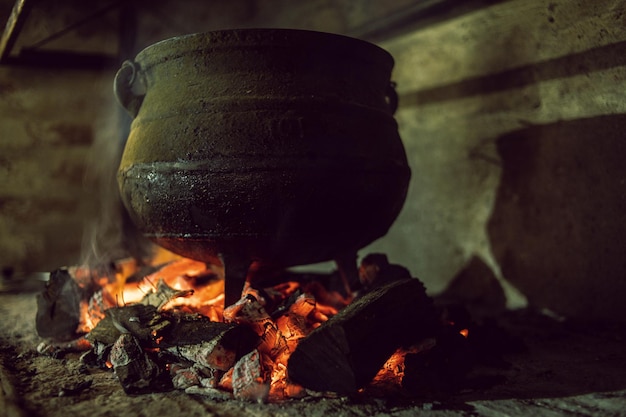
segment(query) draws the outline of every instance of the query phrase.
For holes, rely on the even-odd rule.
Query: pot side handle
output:
[[[140,70],[138,64],[129,60],[125,60],[115,76],[114,83],[114,92],[117,100],[133,118],[137,116],[146,93],[146,88],[144,83],[140,76]]]

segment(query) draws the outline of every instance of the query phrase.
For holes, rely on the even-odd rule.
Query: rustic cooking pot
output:
[[[398,100],[390,79],[394,59],[384,50],[364,41],[329,33],[284,29],[223,30],[172,38],[147,47],[118,71],[114,85],[117,99],[134,117],[117,176],[123,201],[141,232],[156,243],[180,255],[209,262],[225,262],[228,283],[229,258],[247,266],[251,260],[282,266],[300,265],[335,259],[356,251],[385,234],[403,207],[410,175],[405,153],[393,116]]]

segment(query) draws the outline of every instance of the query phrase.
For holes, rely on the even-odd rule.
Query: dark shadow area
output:
[[[504,277],[526,295],[533,306],[548,309],[560,315],[586,320],[613,318],[623,321],[626,313],[624,298],[626,291],[626,166],[623,159],[626,154],[626,115],[613,115],[559,122],[531,127],[510,133],[498,139],[497,145],[502,161],[502,176],[488,230],[494,253],[502,269]]]
[[[496,141],[502,164],[502,177],[488,231],[495,256],[501,267],[504,277],[529,298],[529,309],[494,314],[478,322],[489,323],[489,333],[475,334],[470,326],[469,338],[478,337],[483,350],[492,350],[493,363],[483,362],[468,375],[461,390],[435,398],[439,408],[454,408],[472,401],[516,399],[530,405],[541,405],[540,399],[558,399],[564,403],[574,396],[589,394],[602,410],[602,401],[615,397],[614,392],[626,389],[626,352],[623,348],[626,332],[624,323],[626,284],[626,262],[623,256],[626,245],[626,143],[623,133],[626,129],[626,115],[611,115],[534,126],[506,134]],[[437,302],[462,301],[464,293],[470,305],[476,294],[487,294],[493,280],[489,271],[473,260]],[[510,340],[516,341],[517,349],[511,349]]]
[[[444,291],[436,296],[436,301],[440,304],[462,304],[464,307],[473,318],[480,318],[493,316],[503,313],[506,309],[506,296],[498,280],[489,266],[479,256],[474,256],[469,260],[464,268],[460,270]]]
[[[526,310],[498,312],[503,302],[493,273],[478,259],[473,259],[435,300],[438,304],[455,303],[474,313],[492,304],[492,312],[481,317],[471,316],[468,341],[474,340],[474,348],[469,350],[470,355],[482,354],[454,392],[430,392],[422,401],[434,403],[438,409],[456,410],[472,401],[517,400],[528,405],[542,407],[541,399],[566,403],[577,396],[589,394],[600,410],[620,391],[626,389],[626,352],[623,348],[626,333],[624,296],[626,292],[626,178],[626,115],[607,115],[528,127],[499,137],[496,144],[502,163],[502,176],[488,230],[494,254],[506,279],[528,297],[530,305]]]
[[[429,398],[440,401],[443,409],[446,403],[456,404],[476,401],[513,399],[530,400],[553,398],[565,398],[587,394],[597,394],[599,401],[606,395],[626,388],[626,353],[622,347],[626,333],[622,324],[614,322],[582,322],[574,319],[561,321],[529,309],[509,312],[487,319],[483,325],[483,333],[473,335],[484,340],[479,342],[490,351],[491,363],[485,361],[468,375],[465,385],[458,392]]]

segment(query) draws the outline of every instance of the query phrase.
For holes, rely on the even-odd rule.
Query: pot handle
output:
[[[146,88],[144,83],[140,76],[140,70],[138,64],[130,60],[125,60],[115,76],[114,83],[114,92],[118,101],[127,111],[132,117],[136,117],[138,113],[146,93]]]
[[[392,115],[395,114],[396,111],[398,107],[398,96],[395,88],[397,84],[393,81],[390,81],[390,82],[387,88],[386,94],[386,98],[387,104],[388,104]]]

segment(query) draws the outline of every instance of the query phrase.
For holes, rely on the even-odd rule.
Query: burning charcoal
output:
[[[255,297],[249,294],[224,310],[224,321],[241,324],[245,324],[252,328],[258,335],[262,335],[264,331],[264,327],[266,322],[271,320],[262,303]]]
[[[246,327],[230,323],[214,322],[203,316],[187,314],[167,316],[172,324],[153,347],[158,346],[179,357],[210,368],[226,371],[240,358],[249,352],[258,344],[259,338],[253,331]]]
[[[287,381],[286,385],[284,389],[284,397],[292,399],[303,398],[308,395],[307,391],[300,385]]]
[[[207,388],[218,388],[220,380],[224,373],[222,370],[202,368],[200,370],[200,386]]]
[[[136,304],[122,307],[114,307],[105,311],[105,317],[93,328],[89,334],[84,337],[91,342],[100,342],[108,345],[112,344],[119,338],[122,333],[128,332],[141,341],[145,345],[154,344],[154,340],[158,338],[165,328],[171,324],[164,316],[157,312],[156,306]]]
[[[83,299],[84,294],[67,269],[59,269],[50,273],[49,279],[43,292],[37,295],[37,304],[36,327],[37,332],[41,337],[48,338],[54,341],[62,342],[74,339],[78,337],[77,330],[81,320],[80,304]]]
[[[133,394],[150,392],[171,389],[171,382],[169,378],[165,378],[166,375],[142,348],[136,338],[128,333],[122,333],[111,349],[110,357],[110,361],[113,366],[114,371],[124,390],[128,394]]]
[[[84,365],[95,368],[99,368],[104,369],[108,368],[107,364],[109,357],[111,351],[112,345],[108,345],[103,343],[96,342],[92,344],[93,348],[81,355],[80,360]]]
[[[265,366],[267,369],[271,369],[271,381],[268,399],[273,402],[280,401],[290,398],[303,398],[306,394],[305,389],[301,386],[290,381],[287,376],[287,367],[285,364],[277,362],[271,363],[266,356],[262,356],[265,360]]]
[[[234,367],[232,380],[233,388],[233,393],[236,398],[253,401],[262,402],[266,400],[268,396],[270,387],[270,377],[269,372],[264,365],[261,353],[254,349],[253,351],[241,358]]]
[[[432,305],[432,301],[426,294],[422,284],[417,278],[393,282],[374,290],[354,302],[312,332],[301,341],[291,356],[288,363],[288,373],[291,380],[309,389],[320,391],[331,391],[343,394],[352,394],[370,382],[390,356],[400,347],[409,346],[433,335],[438,327],[438,318]]]
[[[310,333],[313,329],[313,325],[309,322],[308,317],[315,309],[315,301],[312,296],[305,294],[301,294],[293,303],[286,314],[276,319],[276,324],[282,333],[286,341],[288,348],[293,352],[300,340]]]
[[[273,360],[279,360],[287,356],[289,351],[287,342],[279,329],[274,322],[267,322],[265,328],[264,332],[261,338],[261,342],[258,347],[258,350],[267,355]]]
[[[220,388],[229,391],[233,391],[232,378],[234,368],[232,368],[225,372],[222,376],[218,384],[219,389]]]
[[[294,291],[289,295],[281,299],[279,303],[273,303],[277,306],[271,310],[271,316],[273,320],[280,316],[287,313],[291,307],[302,294],[301,289],[296,289],[298,290]],[[280,292],[274,289],[270,289],[273,291]],[[274,297],[275,300],[279,297]]]
[[[258,337],[248,328],[232,324],[217,322],[212,322],[201,316],[194,316],[187,315],[181,316],[181,320],[175,323],[158,345],[176,356],[208,368],[225,371],[232,367],[237,360],[250,351],[258,342]]]
[[[37,352],[43,355],[50,356],[54,358],[62,358],[66,353],[83,352],[89,350],[92,346],[83,336],[74,340],[65,343],[53,342],[41,342],[37,347]]]
[[[195,386],[200,385],[200,378],[197,369],[192,366],[190,367],[184,367],[173,363],[170,367],[170,372],[172,379],[172,383],[174,388],[183,390],[191,386]]]
[[[168,348],[169,352],[207,368],[225,371],[232,367],[235,363],[237,356],[235,350],[226,349],[220,342],[221,337],[217,337],[213,340],[197,344],[177,346]]]
[[[248,295],[229,307],[224,312],[224,319],[230,321],[247,326],[261,338],[261,342],[257,348],[261,351],[267,354],[274,360],[287,351],[287,344],[282,334],[274,322],[256,298]]]
[[[157,284],[156,291],[151,291],[142,298],[140,304],[154,306],[158,310],[162,309],[167,303],[176,298],[190,296],[194,293],[194,289],[182,290],[177,290],[169,286],[160,278]]]

